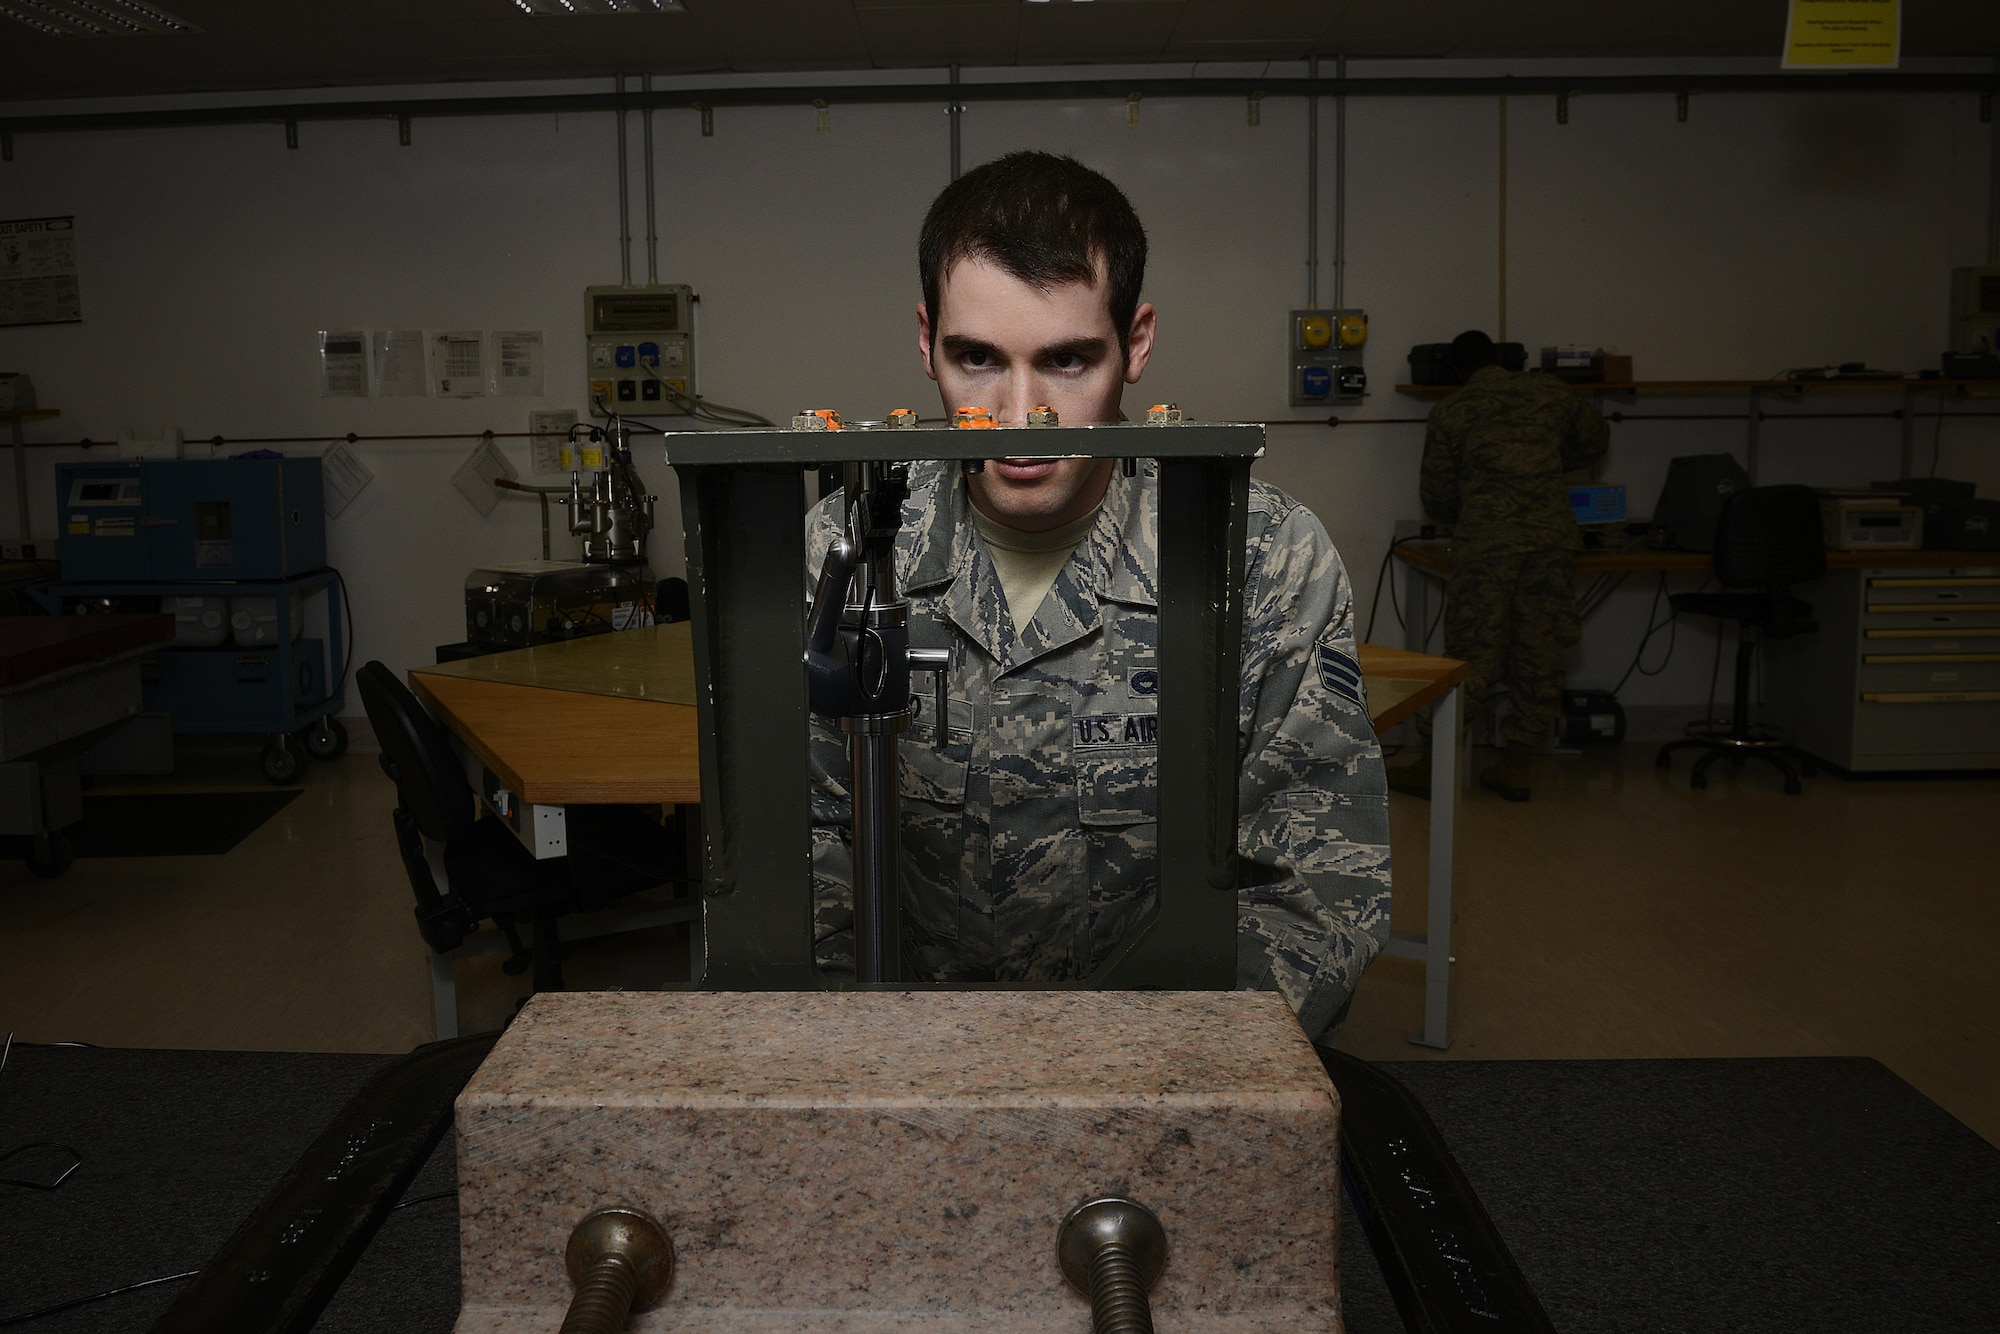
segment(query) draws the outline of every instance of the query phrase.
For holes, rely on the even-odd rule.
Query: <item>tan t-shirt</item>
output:
[[[1027,629],[1070,555],[1095,524],[1100,505],[1074,522],[1046,532],[1028,533],[1003,526],[968,504],[974,525],[989,549],[1017,634]]]

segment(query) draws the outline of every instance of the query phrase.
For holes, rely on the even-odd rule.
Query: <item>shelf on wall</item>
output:
[[[1566,383],[1566,387],[1578,394],[1680,397],[1736,397],[1754,393],[1804,395],[1820,394],[1899,395],[1907,391],[1926,393],[1959,392],[1974,396],[2000,396],[2000,380],[1849,379],[1845,380],[1671,380],[1622,383]],[[1459,386],[1397,384],[1397,393],[1416,399],[1437,399],[1455,391]]]

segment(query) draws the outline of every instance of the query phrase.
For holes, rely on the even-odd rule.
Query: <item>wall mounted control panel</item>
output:
[[[1362,362],[1368,334],[1367,312],[1357,309],[1291,310],[1288,325],[1289,402],[1293,407],[1358,403],[1366,394],[1366,374]]]
[[[689,414],[696,385],[692,288],[684,284],[632,287],[591,287],[586,289],[586,377],[592,414]]]

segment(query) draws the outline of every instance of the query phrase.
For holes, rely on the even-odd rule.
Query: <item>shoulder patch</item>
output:
[[[1315,645],[1316,664],[1320,681],[1325,689],[1365,709],[1361,670],[1357,659],[1323,640]]]

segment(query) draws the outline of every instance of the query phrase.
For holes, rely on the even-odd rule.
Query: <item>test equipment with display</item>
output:
[[[692,288],[682,283],[641,287],[591,287],[586,289],[586,371],[592,414],[602,416],[631,412],[689,414],[697,390]]]

